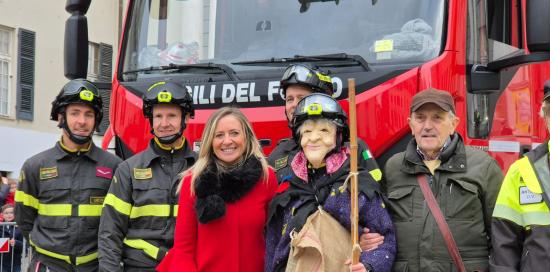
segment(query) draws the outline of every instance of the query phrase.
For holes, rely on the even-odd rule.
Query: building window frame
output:
[[[88,47],[88,67],[87,71],[88,75],[87,76],[89,81],[96,81],[99,79],[100,75],[100,60],[99,62],[100,54],[100,44],[98,43],[93,42],[89,42]]]
[[[14,29],[10,28],[6,26],[0,25],[0,117],[9,118],[12,114],[11,109],[12,89],[12,85],[13,85],[11,81],[13,77],[11,73],[12,71],[14,48],[13,49],[14,37]]]

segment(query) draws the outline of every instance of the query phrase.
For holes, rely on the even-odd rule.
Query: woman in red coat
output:
[[[232,107],[224,107],[215,112],[209,119],[203,133],[202,144],[198,160],[182,179],[174,246],[156,269],[162,272],[170,271],[203,272],[217,271],[238,272],[254,272],[263,271],[265,247],[264,229],[268,204],[275,193],[277,182],[273,170],[269,168],[256,137],[248,121],[241,111]]]

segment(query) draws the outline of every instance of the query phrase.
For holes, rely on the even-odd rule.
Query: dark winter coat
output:
[[[349,158],[345,151],[340,162],[324,168],[307,170],[307,160],[301,151],[294,158],[292,162],[293,176],[289,179],[285,179],[279,186],[278,193],[270,205],[268,223],[266,233],[266,272],[285,271],[290,249],[290,231],[299,232],[309,215],[316,212],[318,204],[343,226],[350,230],[350,196],[348,188],[342,186],[349,172]],[[361,253],[360,260],[365,266],[381,272],[390,271],[396,250],[394,229],[389,214],[384,208],[383,198],[381,196],[378,184],[368,172],[360,171],[358,180],[360,192],[359,199],[359,225],[361,230],[366,227],[373,231],[385,236],[384,243],[374,250]],[[306,170],[308,175],[303,176]]]
[[[393,271],[407,271],[411,272],[436,271],[448,272],[456,270],[434,218],[430,213],[417,181],[417,175],[428,175],[433,192],[454,237],[466,267],[468,271],[488,269],[488,260],[490,249],[491,217],[500,185],[503,177],[502,172],[495,160],[482,151],[465,146],[459,134],[455,133],[450,143],[440,155],[441,164],[435,170],[433,175],[418,154],[416,141],[412,139],[405,152],[398,153],[388,160],[385,169],[385,177],[382,186],[388,197],[388,208],[395,226],[397,237],[397,254]]]

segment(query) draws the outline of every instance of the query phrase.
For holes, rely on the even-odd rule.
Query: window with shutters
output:
[[[6,117],[10,115],[9,107],[10,103],[10,70],[12,59],[12,36],[13,30],[5,27],[0,26],[0,116]]]
[[[97,81],[99,78],[99,44],[93,42],[89,42],[88,55],[88,80],[93,81]]]
[[[17,109],[17,118],[19,119],[32,121],[34,112],[34,97],[35,75],[35,56],[36,50],[35,46],[36,40],[36,35],[34,31],[23,29],[19,29],[18,60],[18,66]]]
[[[98,60],[99,66],[98,73],[99,71],[98,83],[96,83],[99,89],[103,102],[103,110],[104,116],[101,123],[99,124],[98,131],[100,135],[104,135],[109,125],[109,109],[110,103],[111,89],[113,58],[113,50],[112,46],[108,44],[100,43],[99,46],[99,56]]]

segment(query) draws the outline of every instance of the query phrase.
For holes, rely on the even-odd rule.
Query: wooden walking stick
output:
[[[355,79],[351,77],[348,81],[349,118],[350,138],[350,148],[351,154],[350,158],[351,192],[351,210],[350,214],[351,220],[352,264],[358,264],[361,251],[358,240],[358,198],[358,183],[357,179],[358,163],[357,127],[356,112],[355,89]]]

